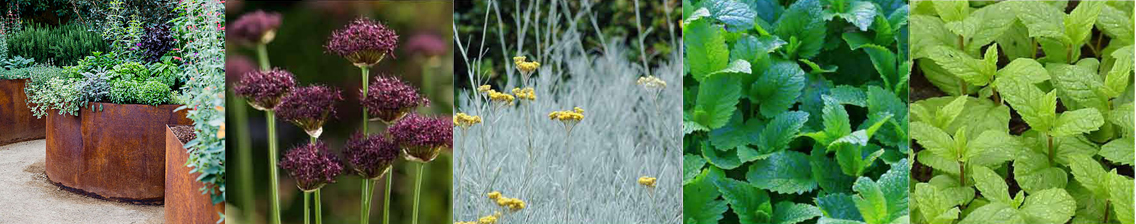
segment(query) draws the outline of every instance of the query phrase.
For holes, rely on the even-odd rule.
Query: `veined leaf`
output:
[[[701,3],[709,10],[711,17],[716,19],[727,25],[727,29],[731,31],[746,30],[754,27],[754,20],[758,14],[745,4],[739,1],[729,0],[706,0]]]
[[[712,24],[707,19],[700,19],[692,22],[684,27],[683,31],[685,51],[686,53],[684,64],[691,66],[690,71],[695,79],[701,82],[712,72],[718,71],[727,67],[729,55],[725,41],[723,28]]]
[[[800,0],[792,4],[781,16],[778,20],[774,33],[783,40],[789,40],[788,54],[792,59],[794,54],[802,58],[811,58],[817,55],[823,45],[826,34],[826,24],[823,19],[822,8],[818,0]],[[794,46],[794,39],[797,41]]]
[[[725,125],[733,113],[736,109],[736,105],[741,94],[741,89],[733,76],[725,75],[711,77],[700,84],[706,88],[699,88],[699,90],[692,120],[708,128],[713,129],[719,128]]]
[[[764,189],[783,194],[801,194],[813,190],[817,187],[817,183],[812,178],[808,157],[802,153],[794,151],[780,151],[775,153],[766,159],[754,161],[750,166],[746,176],[750,183],[759,188]]]
[[[764,191],[756,188],[747,183],[729,178],[720,178],[715,184],[725,200],[729,203],[730,207],[738,217],[741,223],[766,223],[774,213],[773,207],[770,201],[768,194]]]
[[[1095,108],[1085,108],[1073,111],[1067,111],[1063,113],[1058,117],[1050,134],[1054,136],[1065,136],[1088,133],[1089,132],[1098,130],[1099,127],[1104,124],[1104,119],[1100,113]]]
[[[787,149],[789,144],[797,134],[802,126],[808,121],[808,113],[797,111],[791,111],[779,114],[770,121],[761,132],[760,138],[756,139],[760,154],[767,154]]]
[[[1136,156],[1133,149],[1136,148],[1136,144],[1134,144],[1134,140],[1131,136],[1126,138],[1115,139],[1102,146],[1099,153],[1102,157],[1114,163],[1131,166],[1135,164],[1134,159]]]
[[[683,185],[689,184],[691,182],[699,175],[702,169],[706,162],[702,157],[694,155],[687,154],[683,156]]]
[[[725,178],[723,173],[715,168],[711,167],[712,168],[704,170],[690,183],[683,186],[683,213],[684,223],[691,224],[716,224],[721,219],[728,208],[726,202],[716,199],[721,195],[718,188],[713,185],[718,179]]]
[[[774,212],[771,224],[772,223],[781,224],[794,224],[820,216],[821,214],[820,210],[816,207],[811,205],[794,203],[787,201],[781,201],[774,206]]]
[[[826,20],[830,20],[835,16],[839,17],[852,24],[862,31],[867,31],[868,28],[872,23],[877,15],[878,10],[875,4],[867,1],[851,0],[831,0],[828,2],[832,5],[827,5],[822,13],[825,19]]]
[[[763,117],[772,117],[786,111],[794,105],[805,83],[805,74],[796,63],[788,61],[777,61],[768,69],[764,71],[752,85],[750,89],[749,97],[754,100],[760,102],[760,111]]]

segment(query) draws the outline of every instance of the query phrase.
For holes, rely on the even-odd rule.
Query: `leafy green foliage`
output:
[[[884,224],[908,219],[909,150],[907,146],[907,82],[911,64],[905,50],[908,7],[899,1],[827,0],[774,1],[703,0],[684,2],[683,30],[685,51],[684,96],[683,218],[686,223],[861,223]]]
[[[76,23],[53,27],[44,25],[32,24],[27,25],[19,32],[8,34],[7,39],[8,52],[11,57],[20,56],[33,59],[38,62],[49,62],[56,65],[71,65],[94,51],[106,51],[109,47],[98,33],[87,31],[88,26]]]
[[[914,92],[925,93],[911,107],[910,133],[916,156],[915,188],[911,189],[913,223],[949,224],[992,223],[1132,223],[1132,178],[1129,171],[1133,165],[1133,148],[1132,11],[1131,2],[1105,1],[1058,2],[1007,1],[1001,2],[921,1],[914,3],[911,19],[912,54],[920,73],[932,86],[912,86]]]

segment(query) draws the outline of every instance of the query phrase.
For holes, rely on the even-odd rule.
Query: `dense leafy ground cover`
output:
[[[1133,92],[1132,88],[1133,44],[1132,2],[1111,1],[1053,2],[939,2],[921,1],[913,3],[911,19],[912,54],[918,71],[913,86],[910,132],[917,155],[913,175],[917,182],[912,190],[912,223],[1133,223]]]
[[[907,78],[910,70],[906,52],[908,8],[903,1],[877,1],[803,0],[794,2],[707,0],[684,3],[683,33],[685,37],[683,198],[685,223],[795,223],[802,222],[837,223],[894,223],[908,220],[909,151],[907,145]]]

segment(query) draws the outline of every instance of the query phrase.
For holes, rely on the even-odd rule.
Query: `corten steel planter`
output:
[[[165,149],[166,163],[164,208],[165,212],[165,223],[214,223],[220,218],[217,209],[208,194],[202,194],[200,190],[206,185],[196,180],[199,174],[190,172],[193,170],[185,165],[190,155],[180,140],[176,137],[171,129],[166,128],[165,139]],[[222,202],[219,206],[225,205]]]
[[[162,105],[158,106],[113,104],[109,103],[92,103],[80,111],[80,116],[60,115],[56,111],[49,114],[47,124],[46,172],[49,180],[65,189],[88,195],[93,197],[126,202],[148,204],[162,204],[165,191],[165,139],[166,125],[187,125],[193,122],[185,117],[185,111],[173,112],[179,105]]]
[[[0,145],[4,145],[28,140],[41,139],[45,137],[45,119],[37,119],[27,107],[24,89],[28,79],[18,79],[14,80],[0,80]]]

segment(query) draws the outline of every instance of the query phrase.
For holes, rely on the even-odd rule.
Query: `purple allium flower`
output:
[[[366,97],[362,97],[362,91],[360,94],[361,103],[368,109],[368,114],[377,120],[389,123],[396,121],[418,106],[426,105],[430,102],[425,98],[419,95],[417,89],[409,84],[395,77],[377,76],[369,84]]]
[[[288,95],[282,98],[276,109],[276,115],[282,119],[291,122],[304,129],[310,136],[318,138],[322,131],[322,126],[329,116],[334,116],[335,112],[334,105],[337,101],[343,100],[338,89],[316,85],[317,86],[300,87],[295,89]]]
[[[232,28],[229,33],[235,39],[248,44],[262,44],[270,42],[274,39],[276,29],[281,25],[281,15],[275,12],[269,13],[259,10],[254,12],[243,15],[232,24]]]
[[[256,109],[265,111],[274,109],[284,96],[285,97],[295,86],[293,76],[290,72],[276,68],[268,71],[255,71],[247,73],[240,81],[238,85],[233,89],[238,96],[249,98],[249,104]]]
[[[439,118],[433,117],[426,117],[415,114],[411,114],[388,128],[388,131],[396,143],[403,148],[407,160],[421,162],[430,162],[437,156],[442,148],[452,148],[452,132],[453,126],[452,119]]]
[[[444,40],[437,35],[430,33],[419,33],[410,38],[407,44],[407,49],[412,52],[420,54],[428,57],[444,55],[449,48]]]
[[[299,146],[288,151],[282,161],[278,164],[280,168],[286,170],[291,177],[296,180],[298,188],[306,192],[310,192],[318,189],[329,183],[336,183],[335,178],[344,170],[339,158],[327,152],[327,146],[322,142],[315,142],[317,143]]]
[[[326,52],[333,53],[349,60],[357,66],[367,66],[375,64],[382,60],[384,56],[389,55],[394,58],[393,49],[397,46],[398,36],[395,32],[379,22],[366,18],[361,17],[354,20],[344,28],[334,31],[325,46]]]
[[[255,64],[252,60],[247,57],[240,55],[228,55],[226,61],[225,67],[226,79],[226,83],[230,85],[237,83],[240,83],[244,75],[250,72],[258,70],[257,66]]]
[[[366,179],[376,179],[388,172],[399,154],[398,147],[395,143],[380,135],[365,136],[361,134],[355,134],[347,143],[344,153],[348,162],[353,166],[358,175]]]

